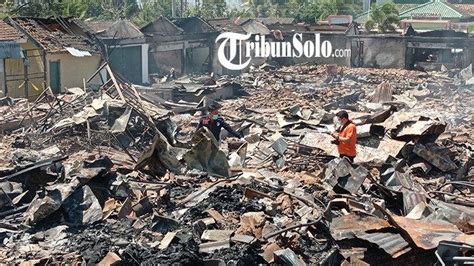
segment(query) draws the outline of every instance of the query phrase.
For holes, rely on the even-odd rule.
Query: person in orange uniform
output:
[[[356,125],[350,120],[347,111],[341,111],[336,114],[340,126],[338,126],[337,131],[331,134],[335,139],[334,143],[337,144],[339,153],[341,158],[346,157],[352,164],[356,155],[356,148],[357,134]]]

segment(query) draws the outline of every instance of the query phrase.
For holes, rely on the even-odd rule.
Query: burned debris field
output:
[[[474,257],[474,193],[473,144],[474,90],[465,82],[473,77],[461,71],[425,72],[394,69],[353,68],[305,64],[280,67],[265,64],[239,76],[219,76],[209,84],[207,76],[188,75],[164,81],[152,89],[141,88],[125,81],[107,65],[102,66],[110,79],[97,87],[85,80],[84,87],[71,88],[57,95],[46,89],[34,100],[7,97],[0,99],[0,262],[10,265],[50,265],[55,264],[90,265],[359,265],[464,265]],[[357,128],[357,155],[354,162],[341,158],[331,136],[335,114],[344,109]],[[199,120],[213,100],[221,105],[221,115],[232,128],[244,135],[241,139],[222,133],[220,144],[205,127],[196,131]]]

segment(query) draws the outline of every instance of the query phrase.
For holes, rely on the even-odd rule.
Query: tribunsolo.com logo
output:
[[[299,33],[295,33],[290,41],[266,41],[264,35],[255,35],[254,41],[250,40],[252,34],[244,34],[229,32],[223,32],[216,38],[216,43],[222,40],[218,49],[218,59],[222,66],[230,70],[241,70],[247,67],[250,63],[252,58],[265,58],[270,57],[274,58],[283,57],[292,57],[299,58],[303,56],[308,58],[313,57],[322,57],[326,58],[333,57],[350,57],[350,49],[333,49],[331,42],[327,40],[321,42],[320,33],[314,33],[314,40],[308,40],[303,42],[303,34]],[[242,43],[245,43],[245,53],[243,59],[242,52]],[[226,46],[228,48],[226,53]]]

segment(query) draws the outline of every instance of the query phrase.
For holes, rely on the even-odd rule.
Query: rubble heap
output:
[[[219,144],[205,128],[194,134],[199,117],[207,101],[197,96],[195,103],[179,103],[179,112],[172,110],[172,104],[148,95],[144,97],[104,65],[111,79],[95,90],[91,87],[69,89],[64,95],[54,95],[48,89],[34,102],[7,98],[0,100],[0,127],[3,133],[0,149],[4,156],[0,159],[0,261],[7,263],[58,264],[116,264],[133,265],[153,263],[180,264],[234,263],[238,265],[269,264],[383,264],[404,263],[424,265],[436,262],[467,261],[474,251],[473,140],[472,130],[473,106],[473,88],[459,84],[447,74],[392,70],[338,68],[336,72],[328,71],[326,66],[301,65],[270,69],[258,69],[235,78],[223,77],[216,83],[233,81],[243,86],[247,96],[221,101],[223,116],[238,130],[245,133],[245,141],[226,137]],[[358,130],[357,157],[354,165],[339,157],[328,133],[334,130],[333,115],[340,109],[348,110]]]

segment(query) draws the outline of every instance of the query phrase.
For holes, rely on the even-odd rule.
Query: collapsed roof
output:
[[[43,18],[21,17],[8,18],[11,24],[21,31],[36,43],[41,48],[52,53],[66,52],[72,48],[77,50],[96,54],[99,50],[97,45],[93,42],[76,22],[76,20],[72,18],[59,17],[55,18]]]

